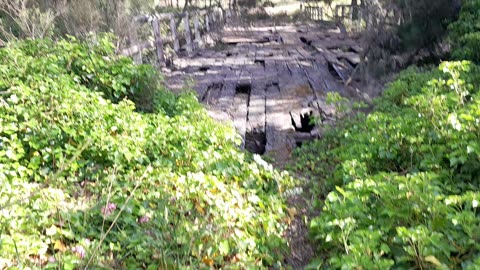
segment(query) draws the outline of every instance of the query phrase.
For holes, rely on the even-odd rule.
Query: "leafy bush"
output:
[[[11,44],[8,49],[3,51],[1,55],[9,63],[16,61],[16,69],[6,69],[4,75],[8,77],[16,76],[23,81],[31,80],[31,74],[36,74],[48,76],[58,76],[63,74],[71,76],[75,82],[92,90],[103,93],[103,97],[117,103],[126,97],[135,102],[137,110],[152,112],[156,106],[155,102],[163,102],[170,97],[156,91],[160,86],[160,78],[153,68],[146,65],[135,66],[128,58],[116,58],[113,45],[110,41],[112,37],[108,35],[104,35],[96,40],[92,37],[87,41],[80,42],[73,38],[56,42],[46,39],[32,40]],[[19,58],[23,61],[18,62]]]
[[[233,128],[214,123],[191,94],[176,96],[161,89],[153,69],[146,66],[134,66],[129,59],[115,57],[108,39],[101,39],[94,43],[80,43],[74,40],[54,42],[41,40],[12,43],[0,52],[0,184],[0,268],[34,268],[57,269],[92,268],[137,269],[263,268],[281,265],[285,244],[281,234],[289,218],[286,214],[283,193],[292,183],[288,175],[278,173],[258,157],[253,157],[238,150],[239,139]],[[144,90],[155,95],[157,101],[153,105],[155,113],[138,113],[133,102]]]
[[[451,42],[452,40],[453,50],[452,55],[458,59],[467,59],[480,64],[480,0],[463,0],[463,2],[459,20],[451,24],[449,28],[450,36]]]
[[[359,115],[330,130],[322,140],[305,145],[296,152],[297,169],[321,180],[317,184],[317,191],[320,198],[326,196],[326,200],[317,202],[323,209],[322,213],[311,222],[311,235],[317,242],[321,257],[312,263],[311,268],[338,269],[422,269],[428,268],[451,269],[478,269],[480,260],[480,215],[477,210],[480,199],[480,137],[480,68],[468,62],[444,62],[438,71],[423,71],[413,67],[400,75],[377,101],[375,110],[367,116]]]

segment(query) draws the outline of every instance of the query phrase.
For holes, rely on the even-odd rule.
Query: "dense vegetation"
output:
[[[164,90],[157,71],[146,65],[135,66],[130,59],[115,56],[110,37],[97,36],[81,42],[73,38],[56,42],[43,39],[12,42],[0,50],[0,262],[0,269],[44,268],[49,269],[101,268],[114,269],[201,269],[205,268],[254,269],[282,266],[286,245],[282,235],[291,218],[284,194],[293,186],[291,177],[275,170],[261,159],[238,150],[239,140],[233,128],[213,122],[190,92],[176,96]],[[459,20],[448,26],[453,58],[464,61],[442,63],[438,69],[411,67],[390,84],[368,115],[349,110],[349,102],[338,95],[329,96],[344,118],[334,126],[325,127],[324,138],[296,150],[292,167],[297,173],[311,177],[316,208],[322,212],[310,222],[311,236],[316,244],[318,257],[309,266],[313,269],[480,269],[480,263],[480,65],[480,0],[464,0]],[[77,14],[75,4],[62,11],[39,5],[51,1],[37,1],[22,6],[28,13],[9,14],[15,7],[4,4],[30,2],[21,0],[0,4],[0,39],[53,36],[74,29],[73,34],[84,37],[91,31],[111,29],[129,31],[123,20],[128,17],[126,3],[144,3],[145,8],[151,0],[113,2],[109,1],[76,1],[78,5],[100,4],[102,8]],[[443,0],[431,6],[428,1],[398,1],[410,18],[395,33],[399,39],[382,38],[379,26],[373,36],[381,47],[392,41],[395,48],[427,47],[444,36],[446,19],[451,19],[455,1]],[[433,22],[425,14],[425,9],[439,16]]]
[[[441,65],[443,73],[435,71],[423,71],[413,68],[406,71],[388,88],[377,102],[375,111],[367,116],[360,115],[328,133],[324,140],[316,142],[298,151],[299,167],[308,166],[310,173],[323,179],[320,192],[329,192],[324,203],[322,214],[311,223],[312,234],[329,259],[324,262],[334,268],[384,269],[392,266],[406,268],[423,268],[437,266],[443,269],[480,267],[480,238],[479,215],[476,210],[480,197],[478,190],[480,182],[480,127],[478,123],[480,115],[480,68],[467,62],[448,62]]]
[[[339,111],[350,115],[334,127],[328,127],[323,139],[306,145],[295,152],[294,168],[314,179],[313,191],[317,196],[316,206],[323,211],[310,224],[312,238],[316,241],[319,257],[310,264],[312,269],[480,269],[480,214],[478,210],[480,197],[480,67],[469,61],[443,62],[437,69],[412,67],[401,73],[395,81],[389,84],[381,97],[377,99],[372,112],[367,115],[347,110],[348,101],[337,95],[329,95]],[[453,56],[478,62],[479,0],[466,0],[458,21],[450,25],[450,39],[454,47]]]
[[[285,225],[289,218],[285,209],[283,194],[290,184],[290,178],[275,171],[258,157],[253,157],[238,150],[239,139],[231,127],[220,125],[209,118],[192,94],[174,96],[161,88],[156,72],[149,66],[134,66],[130,59],[116,57],[108,37],[86,42],[79,42],[73,39],[56,42],[40,40],[11,43],[0,51],[0,188],[0,268],[35,268],[56,269],[91,268],[197,269],[214,267],[233,268],[261,268],[281,264],[285,245],[281,237]]]
[[[296,151],[295,168],[319,181],[314,183],[314,193],[318,195],[317,205],[322,209],[322,213],[311,221],[311,235],[317,243],[320,256],[310,264],[312,268],[339,269],[476,269],[480,268],[480,215],[477,211],[480,199],[480,67],[468,61],[443,62],[438,69],[412,67],[405,71],[387,87],[382,96],[376,100],[374,111],[368,115],[350,112],[350,117],[335,127],[330,127],[323,140],[309,144]],[[450,26],[455,57],[477,61],[478,44],[475,37],[478,24],[478,1],[466,1],[459,20]],[[345,100],[338,96],[331,97],[339,110],[347,108]]]
[[[440,70],[428,71],[412,68],[402,73],[397,80],[389,85],[382,97],[377,100],[375,110],[367,116],[359,114],[328,132],[323,140],[312,143],[297,151],[296,165],[315,179],[323,179],[316,183],[317,193],[322,211],[311,223],[312,238],[317,241],[320,257],[311,265],[327,269],[424,269],[428,268],[451,269],[478,269],[480,265],[480,215],[478,211],[480,176],[480,68],[468,62],[445,62],[440,66]]]
[[[458,59],[468,59],[480,64],[480,1],[476,0],[462,0],[462,11],[458,20],[450,25],[449,29],[450,31],[450,38],[453,44],[453,56]]]

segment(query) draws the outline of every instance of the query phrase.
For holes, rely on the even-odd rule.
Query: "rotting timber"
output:
[[[222,121],[231,121],[243,139],[243,147],[252,152],[259,154],[270,153],[280,160],[286,160],[295,146],[300,145],[305,141],[321,137],[321,128],[312,124],[311,118],[321,119],[327,122],[333,120],[334,108],[325,103],[326,92],[336,91],[345,96],[352,97],[358,94],[355,80],[345,85],[359,61],[359,49],[355,40],[347,37],[340,30],[310,25],[291,26],[231,28],[227,27],[220,33],[220,48],[207,48],[197,51],[194,56],[174,58],[172,67],[164,69],[168,87],[175,91],[183,87],[183,81],[192,77],[199,100],[207,107],[212,118]]]

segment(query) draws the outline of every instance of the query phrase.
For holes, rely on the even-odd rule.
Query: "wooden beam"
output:
[[[120,53],[121,55],[128,56],[133,56],[142,52],[143,50],[152,48],[155,46],[153,41],[145,41],[145,42],[138,44],[126,49],[123,49]]]
[[[195,13],[194,20],[194,25],[195,37],[195,41],[197,44],[199,48],[203,47],[203,44],[200,33],[199,18],[199,17],[198,13]]]
[[[180,46],[178,37],[177,33],[175,20],[175,16],[171,15],[170,18],[170,29],[173,41],[173,44],[174,50],[177,54],[180,50]]]
[[[211,29],[210,28],[210,14],[208,13],[206,14],[205,15],[205,28],[207,33],[209,33]]]
[[[160,31],[159,24],[160,23],[158,19],[153,19],[152,24],[154,34],[155,44],[157,56],[158,65],[162,68],[165,64],[164,49],[163,42]]]
[[[190,28],[189,13],[187,12],[186,11],[184,19],[184,23],[186,39],[186,48],[189,55],[193,52],[192,40]]]

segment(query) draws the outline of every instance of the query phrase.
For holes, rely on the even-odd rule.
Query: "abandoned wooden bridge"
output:
[[[356,82],[346,84],[355,67],[359,62],[359,50],[355,41],[346,37],[336,29],[328,29],[310,25],[295,26],[270,27],[224,28],[219,35],[217,47],[198,50],[194,55],[175,58],[170,68],[164,70],[168,87],[175,91],[184,87],[184,82],[192,80],[199,99],[207,108],[212,117],[221,121],[231,121],[243,139],[243,146],[249,151],[260,154],[270,153],[281,159],[287,158],[294,147],[305,141],[319,137],[322,131],[310,121],[313,116],[327,122],[333,120],[334,108],[325,103],[326,92],[335,91],[347,96],[357,95]]]
[[[122,51],[122,55],[132,55],[137,63],[142,63],[142,51],[153,48],[156,56],[155,65],[162,69],[166,79],[167,86],[173,91],[179,91],[185,86],[185,82],[193,81],[193,87],[198,94],[198,98],[206,107],[210,115],[216,120],[231,122],[243,139],[242,147],[254,153],[261,154],[268,153],[274,155],[279,162],[287,159],[294,147],[306,141],[320,137],[322,133],[321,127],[312,123],[313,118],[327,123],[334,120],[335,108],[325,102],[326,93],[334,91],[348,97],[358,96],[359,92],[351,75],[360,61],[358,43],[332,24],[328,27],[326,22],[311,24],[276,26],[272,25],[240,27],[231,25],[240,25],[231,22],[236,16],[231,12],[218,9],[209,9],[175,14],[159,14],[134,18],[139,23],[150,23],[153,31],[153,41],[136,42],[136,32],[132,37],[135,45]],[[353,12],[352,8],[338,7],[336,16],[345,16]],[[307,14],[323,17],[323,13],[305,8]],[[173,54],[165,57],[165,44],[169,44],[173,50]],[[177,18],[183,22],[183,27],[176,22]],[[160,30],[169,28],[169,35]]]

